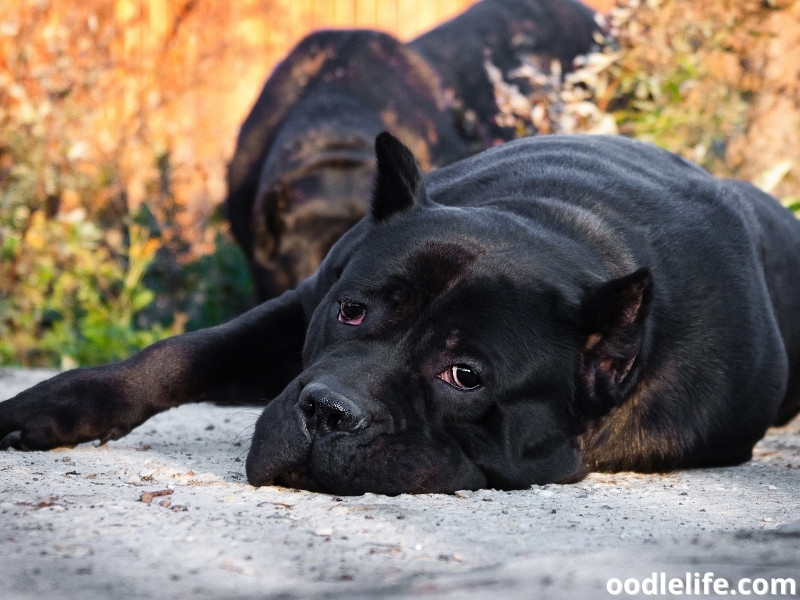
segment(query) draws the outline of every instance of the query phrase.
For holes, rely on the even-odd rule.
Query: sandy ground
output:
[[[757,448],[754,460],[740,467],[649,475],[632,474],[594,475],[576,485],[550,485],[517,492],[484,491],[451,495],[425,495],[337,497],[276,487],[254,488],[246,484],[243,462],[257,411],[194,404],[155,417],[123,439],[100,447],[88,445],[42,453],[0,452],[0,599],[100,599],[179,598],[183,599],[314,598],[611,598],[607,581],[616,578],[643,597],[652,597],[651,590],[667,592],[654,597],[728,597],[701,582],[706,571],[725,578],[732,591],[760,597],[793,597],[768,590],[772,578],[791,578],[800,588],[800,420],[770,434]],[[0,370],[0,398],[8,397],[45,376],[42,372]],[[144,503],[146,492],[170,492]]]

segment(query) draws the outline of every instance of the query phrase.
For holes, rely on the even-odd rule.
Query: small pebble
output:
[[[313,535],[320,537],[331,537],[333,534],[333,529],[331,528],[323,528],[313,531]]]
[[[454,495],[459,498],[469,498],[473,496],[474,492],[469,490],[459,490],[454,492]]]
[[[140,496],[140,501],[144,503],[150,504],[155,497],[170,495],[174,493],[174,490],[170,489],[161,490],[150,492],[142,492]]]

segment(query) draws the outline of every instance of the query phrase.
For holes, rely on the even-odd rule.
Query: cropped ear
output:
[[[633,387],[635,380],[632,371],[642,346],[645,322],[652,296],[653,281],[650,271],[645,267],[629,275],[600,284],[587,292],[582,302],[581,313],[583,332],[586,336],[581,355],[579,390],[575,408],[584,417],[591,419],[601,416],[622,402]]]
[[[421,172],[411,151],[396,138],[387,132],[383,132],[376,137],[375,144],[377,167],[372,202],[372,216],[375,221],[380,222],[385,220],[396,213],[409,210],[424,199],[425,192]]]

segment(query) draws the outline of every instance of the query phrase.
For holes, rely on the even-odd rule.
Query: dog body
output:
[[[523,96],[532,97],[536,91],[530,82],[515,74],[520,67],[531,67],[542,73],[551,73],[552,63],[557,62],[561,73],[571,72],[576,57],[589,53],[598,43],[596,36],[602,37],[595,11],[576,0],[484,0],[474,4],[455,18],[441,24],[408,43],[408,47],[420,55],[437,72],[444,87],[454,99],[454,119],[459,131],[474,152],[520,137],[520,130],[498,122],[499,109],[496,89],[487,72],[487,64],[497,69],[505,85],[515,86]]]
[[[247,463],[248,478],[254,485],[277,483],[336,493],[451,492],[460,488],[520,488],[535,484],[576,481],[590,470],[653,470],[735,464],[746,460],[769,426],[791,419],[800,407],[800,224],[771,197],[744,183],[717,179],[673,154],[621,137],[544,136],[511,142],[423,177],[410,151],[386,133],[376,139],[377,172],[371,212],[334,245],[317,273],[296,288],[224,325],[167,339],[118,364],[65,373],[0,404],[0,437],[7,446],[42,448],[122,435],[154,413],[185,402],[242,395],[263,397],[283,388],[258,419]]]

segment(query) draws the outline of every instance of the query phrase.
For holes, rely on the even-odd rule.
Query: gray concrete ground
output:
[[[483,491],[453,495],[425,495],[337,497],[276,487],[254,488],[245,483],[243,461],[258,411],[194,404],[155,417],[123,439],[100,447],[89,444],[45,453],[0,452],[0,599],[76,599],[423,598],[506,599],[633,597],[625,589],[644,597],[727,597],[735,594],[774,598],[791,597],[791,584],[800,585],[800,420],[768,434],[750,463],[738,467],[659,474],[595,474],[580,483],[566,486],[549,485],[516,492]],[[0,370],[0,398],[6,398],[45,376],[43,372]],[[149,502],[141,501],[146,492],[164,492]]]

